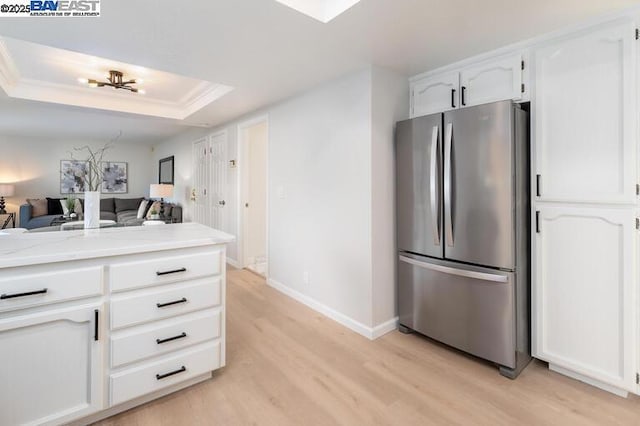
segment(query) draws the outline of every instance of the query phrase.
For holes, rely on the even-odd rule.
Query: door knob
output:
[[[227,204],[226,203],[223,199],[222,201],[219,201],[219,204],[223,206]]]

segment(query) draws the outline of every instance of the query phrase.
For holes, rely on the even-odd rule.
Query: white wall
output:
[[[395,189],[395,152],[394,135],[396,122],[409,117],[409,91],[406,77],[382,68],[374,67],[372,89],[373,96],[372,107],[372,201],[372,235],[373,285],[373,324],[378,325],[396,316],[396,268]]]
[[[8,200],[8,204],[11,210],[17,212],[20,204],[24,203],[26,198],[63,197],[60,193],[60,160],[70,159],[73,148],[88,145],[94,148],[101,148],[107,141],[65,140],[50,138],[27,138],[12,136],[0,135],[0,183],[16,183],[16,195]],[[123,198],[148,196],[151,172],[153,165],[150,160],[151,146],[144,144],[116,142],[114,147],[105,154],[105,161],[122,161],[128,163],[128,194],[115,194],[112,196]],[[82,153],[74,153],[74,157],[78,159],[84,158]]]
[[[154,160],[169,155],[176,155],[176,178],[179,173],[190,177],[191,143],[200,136],[223,130],[228,131],[229,159],[237,159],[238,124],[264,114],[268,116],[269,138],[269,278],[284,291],[326,313],[366,335],[378,325],[393,321],[396,314],[395,287],[395,251],[393,141],[394,122],[408,117],[408,83],[406,77],[373,67],[359,71],[314,88],[297,96],[206,132],[185,134],[155,146]],[[237,197],[237,169],[229,169],[230,207],[234,209],[229,227],[238,236],[237,210],[241,204]],[[177,191],[177,202],[188,204],[188,191]],[[229,246],[229,257],[237,260],[237,243]],[[180,173],[178,164],[186,161],[189,165]],[[305,271],[310,279],[305,283]]]

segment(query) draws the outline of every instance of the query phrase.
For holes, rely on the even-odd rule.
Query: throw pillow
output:
[[[145,216],[146,209],[149,202],[148,200],[143,199],[140,203],[137,213],[137,219],[143,219]]]
[[[35,217],[47,215],[48,210],[47,209],[48,204],[46,199],[26,199],[27,203],[31,205],[32,209],[32,217]]]
[[[60,200],[60,203],[63,211],[63,215],[67,216],[69,214],[69,210],[66,204],[66,200]]]
[[[148,212],[147,211],[146,219],[151,219],[151,211],[154,210],[159,214],[161,205],[160,201],[155,201],[151,206]]]
[[[82,200],[78,199],[75,200],[74,212],[76,213],[78,220],[82,220],[83,218],[83,211]]]
[[[48,207],[48,215],[63,215],[63,210],[60,201],[64,199],[56,198],[51,198],[47,197],[46,199]]]
[[[138,209],[141,202],[144,198],[139,198],[125,199],[115,198],[115,212],[118,213],[124,211],[130,210],[134,211]]]

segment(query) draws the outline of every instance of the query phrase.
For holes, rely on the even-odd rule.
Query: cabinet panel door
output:
[[[411,83],[411,118],[450,110],[459,107],[459,72],[450,73],[434,76],[415,81]]]
[[[520,100],[522,97],[522,55],[519,53],[495,60],[466,68],[460,73],[461,107],[489,103],[502,100]]]
[[[533,331],[534,356],[602,382],[619,388],[633,391],[635,386],[634,315],[634,259],[636,234],[634,209],[612,209],[538,206],[538,220],[539,232],[535,234],[535,268],[532,306],[536,324]]]
[[[52,423],[61,424],[99,411],[103,406],[102,339],[95,340],[96,310],[101,314],[101,305],[76,307],[0,320],[0,409],[0,424],[7,425]]]
[[[634,203],[636,178],[635,124],[635,53],[634,26],[630,23],[622,23],[565,40],[540,48],[535,52],[534,127],[535,159],[534,173],[541,175],[539,191],[541,200],[558,201],[612,203]]]

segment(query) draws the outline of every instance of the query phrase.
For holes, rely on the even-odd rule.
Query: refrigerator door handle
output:
[[[453,130],[451,122],[447,124],[446,132],[445,151],[444,178],[444,192],[445,214],[445,224],[446,242],[448,246],[453,247],[454,245],[454,241],[452,219],[452,179],[451,181],[452,173],[451,167],[452,165],[451,159],[452,141],[452,134]]]
[[[439,246],[440,242],[439,212],[438,181],[437,183],[438,176],[437,169],[438,165],[437,158],[438,148],[439,130],[439,126],[433,126],[432,134],[431,147],[430,181],[430,198],[431,216],[432,230],[434,242],[434,245]]]
[[[419,261],[415,259],[400,255],[399,260],[421,268],[433,270],[444,273],[454,275],[486,281],[490,281],[498,283],[508,283],[508,276],[465,270]]]

